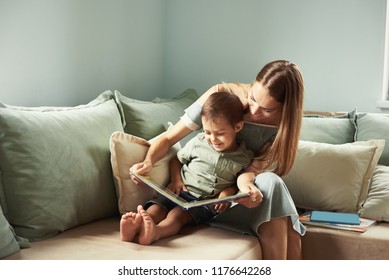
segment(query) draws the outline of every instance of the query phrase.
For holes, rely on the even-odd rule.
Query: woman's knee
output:
[[[280,178],[277,174],[270,172],[265,172],[260,174],[255,177],[254,184],[262,191],[270,190],[274,189],[278,189],[285,186],[285,184],[281,177]]]

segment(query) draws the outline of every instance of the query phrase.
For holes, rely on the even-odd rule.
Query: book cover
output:
[[[322,222],[317,222],[311,221],[311,212],[307,211],[299,217],[299,219],[303,224],[322,227],[335,229],[352,231],[361,233],[366,232],[368,228],[376,223],[376,220],[375,220],[364,218],[359,217],[360,225],[341,224]]]
[[[354,213],[332,212],[324,211],[313,211],[311,212],[311,216],[310,218],[312,222],[325,222],[329,223],[342,224],[359,225],[360,223],[359,217],[358,214]]]
[[[249,196],[249,193],[238,193],[234,195],[221,198],[213,198],[194,201],[188,202],[180,197],[172,191],[164,186],[160,185],[151,179],[150,177],[144,176],[132,172],[130,173],[134,176],[144,184],[175,203],[184,209],[206,205],[229,201],[233,201],[239,198]]]

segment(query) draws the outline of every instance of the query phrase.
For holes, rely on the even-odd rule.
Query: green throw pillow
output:
[[[357,129],[356,133],[356,137],[355,141],[361,141],[373,139],[384,139],[386,142],[385,147],[383,153],[380,158],[378,164],[385,165],[389,166],[389,116],[387,115],[375,113],[362,113],[357,115],[356,122]]]
[[[4,216],[1,207],[0,208],[0,258],[3,258],[16,252],[20,250],[19,244],[16,240],[14,235],[8,222]]]
[[[198,97],[196,91],[189,89],[175,97],[170,99],[155,98],[153,101],[143,101],[127,97],[123,95],[118,91],[115,91],[115,96],[116,100],[119,105],[121,112],[124,116],[125,124],[124,131],[129,134],[149,140],[165,131],[167,122],[176,123],[183,114],[185,109],[191,105]]]
[[[302,126],[300,136],[300,140],[316,142],[332,144],[339,144],[350,143],[354,141],[355,127],[354,123],[352,118],[353,112],[340,116],[335,117],[309,116],[304,116],[302,122]]]
[[[19,107],[0,104],[0,170],[2,177],[1,192],[5,196],[0,200],[4,205],[4,214],[14,228],[17,235],[28,239],[32,241],[47,238],[72,227],[98,219],[114,215],[118,213],[115,190],[110,163],[109,141],[111,134],[115,131],[122,131],[122,124],[117,106],[112,92],[106,91],[88,104],[74,107]]]
[[[359,211],[360,216],[363,217],[377,220],[378,221],[382,221],[389,222],[389,166],[377,165],[374,171],[366,201],[363,206]]]

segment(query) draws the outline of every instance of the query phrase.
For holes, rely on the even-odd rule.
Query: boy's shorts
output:
[[[202,223],[210,221],[212,218],[218,214],[215,210],[213,205],[206,205],[204,206],[194,207],[187,210],[183,209],[184,211],[188,211],[191,215],[195,224],[198,225]],[[146,202],[144,207],[145,209],[149,208],[152,204],[157,204],[169,211],[176,207],[181,207],[176,204],[170,200],[162,196],[157,197],[159,198],[152,199]],[[189,202],[192,201],[199,199],[187,192],[181,190],[180,194],[179,196]]]

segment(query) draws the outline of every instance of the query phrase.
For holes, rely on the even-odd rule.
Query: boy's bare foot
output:
[[[150,215],[144,210],[142,206],[138,206],[138,212],[141,216],[143,221],[141,229],[140,230],[138,243],[142,245],[149,245],[155,241],[159,239],[158,232],[156,226],[156,225]]]
[[[120,223],[120,236],[122,241],[131,242],[132,242],[137,234],[139,234],[141,227],[142,222],[142,218],[140,214],[138,213],[130,212],[122,215]]]

